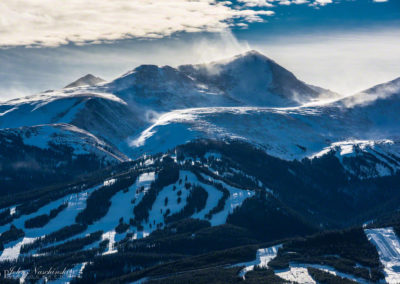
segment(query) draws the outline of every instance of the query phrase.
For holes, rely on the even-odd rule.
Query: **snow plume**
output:
[[[48,46],[52,47],[72,43],[81,44],[105,42],[129,38],[163,38],[178,32],[219,32],[233,26],[264,21],[265,17],[273,15],[273,11],[235,5],[229,1],[205,0],[165,0],[161,1],[145,0],[138,1],[124,0],[111,1],[107,0],[14,0],[0,2],[0,13],[2,17],[0,24],[0,46],[6,47],[15,46]]]
[[[16,98],[19,97],[25,97],[29,95],[32,95],[32,91],[31,91],[23,86],[17,87],[13,86],[9,87],[10,88],[4,87],[0,88],[0,103],[7,101],[10,99]],[[0,118],[2,114],[0,111]]]
[[[298,92],[294,90],[290,93],[292,93],[292,99],[300,105],[304,105],[310,102],[308,98],[304,98],[304,96]]]
[[[166,125],[172,122],[184,122],[193,120],[195,118],[195,114],[190,111],[194,109],[185,109],[181,110],[177,110],[169,112],[163,114],[158,116],[153,124],[140,133],[137,137],[129,138],[128,141],[129,146],[134,147],[138,147],[143,146],[146,142],[146,140],[153,136],[156,132],[157,127],[162,125]]]
[[[216,61],[236,56],[237,54],[241,54],[251,50],[250,45],[245,41],[239,41],[233,34],[230,30],[227,29],[216,35],[217,36],[213,38],[204,38],[200,39],[198,43],[193,46],[193,53],[197,57],[195,61],[200,63]],[[202,64],[202,66],[206,67],[209,73],[215,75],[221,72],[215,64]]]
[[[400,78],[399,78],[387,83],[379,85],[355,95],[347,97],[342,101],[345,106],[350,108],[356,106],[363,106],[368,105],[379,99],[386,99],[392,96],[396,95],[400,96]]]
[[[307,0],[293,0],[292,3],[295,4],[305,4],[310,2]]]
[[[155,123],[161,115],[161,114],[153,110],[147,110],[145,113],[145,121],[148,122]]]
[[[246,6],[251,7],[272,7],[274,6],[271,2],[273,1],[263,0],[238,0],[239,3],[241,3]]]

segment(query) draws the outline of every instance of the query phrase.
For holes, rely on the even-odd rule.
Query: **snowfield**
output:
[[[107,160],[120,162],[129,161],[129,158],[114,147],[105,142],[89,132],[72,125],[63,123],[57,123],[55,124],[50,124],[38,125],[30,127],[22,127],[11,129],[0,129],[0,138],[3,136],[7,137],[8,135],[19,136],[24,144],[24,145],[37,147],[41,149],[48,149],[52,147],[62,146],[70,148],[73,150],[71,154],[75,159],[78,155],[93,154],[99,157]],[[15,143],[12,139],[8,143]]]
[[[317,283],[312,278],[308,272],[307,268],[309,267],[321,270],[329,273],[333,275],[348,279],[356,282],[362,284],[368,284],[369,282],[361,278],[356,277],[350,274],[345,273],[338,271],[330,266],[313,264],[307,264],[289,263],[289,269],[279,270],[275,270],[275,274],[280,277],[288,281],[292,281],[301,284],[306,284]]]
[[[16,260],[20,254],[20,250],[23,245],[28,244],[33,242],[36,238],[34,238],[24,237],[22,240],[9,243],[7,248],[4,249],[0,257],[0,261],[9,261]]]
[[[256,255],[256,259],[253,261],[235,264],[234,266],[244,266],[244,268],[240,271],[239,275],[245,279],[245,277],[246,273],[253,270],[256,266],[266,268],[268,267],[268,263],[274,258],[275,258],[277,254],[279,249],[283,246],[281,245],[278,245],[267,248],[258,249]]]
[[[279,108],[251,107],[220,107],[194,108],[171,111],[162,116],[147,129],[128,140],[131,148],[126,150],[133,155],[140,153],[147,153],[151,154],[161,152],[193,139],[200,138],[240,139],[262,147],[269,154],[286,160],[319,157],[334,149],[340,152],[339,157],[348,156],[357,146],[360,150],[380,156],[372,151],[376,149],[384,155],[394,154],[400,157],[399,140],[394,131],[400,123],[397,117],[388,125],[391,131],[386,131],[377,118],[368,114],[370,109],[361,111],[355,115],[349,111],[343,111],[337,106],[326,106]],[[175,133],[179,133],[178,138]]]
[[[366,280],[359,278],[349,274],[340,272],[330,266],[313,264],[308,264],[290,263],[288,269],[274,270],[275,274],[283,279],[291,282],[295,282],[301,284],[316,284],[316,281],[312,278],[308,272],[307,267],[316,268],[334,275],[349,279],[362,284],[369,284]],[[255,267],[268,268],[268,263],[277,256],[278,251],[283,245],[277,245],[267,248],[258,249],[256,255],[256,259],[253,261],[235,264],[234,266],[244,266],[244,268],[240,271],[239,276],[245,279],[246,274],[250,271],[254,270]]]
[[[380,260],[384,267],[385,279],[387,283],[391,284],[400,283],[400,243],[399,239],[392,228],[390,226],[389,228],[369,229],[365,229],[366,234],[371,243],[375,245],[377,249],[379,254]]]

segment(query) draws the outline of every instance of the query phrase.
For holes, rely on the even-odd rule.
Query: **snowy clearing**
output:
[[[258,249],[256,255],[256,259],[253,261],[235,264],[234,266],[246,266],[240,271],[239,275],[245,279],[245,276],[247,272],[254,270],[255,266],[266,268],[268,267],[268,263],[274,258],[275,258],[277,254],[279,249],[283,246],[281,245],[282,244],[278,245],[267,248]]]
[[[368,284],[369,282],[364,279],[345,273],[338,271],[332,267],[325,265],[312,264],[308,264],[290,263],[289,265],[289,269],[279,270],[275,270],[275,274],[284,279],[288,281],[295,281],[300,284],[307,284],[316,283],[309,274],[307,268],[309,267],[321,270],[336,276],[349,279],[358,283],[363,284]]]

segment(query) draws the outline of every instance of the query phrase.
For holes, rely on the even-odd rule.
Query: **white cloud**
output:
[[[219,32],[238,23],[262,22],[264,17],[274,15],[273,11],[246,8],[242,9],[232,5],[230,1],[219,2],[215,0],[165,0],[161,1],[147,0],[136,1],[126,0],[24,0],[0,1],[0,46],[57,46],[73,42],[79,44],[104,42],[127,38],[158,38],[165,37],[177,32]],[[255,0],[244,0],[251,8],[252,2],[254,6],[268,7],[267,1]]]
[[[325,6],[325,5],[333,3],[333,1],[331,0],[316,0],[310,5],[317,6]]]
[[[381,3],[386,2],[388,2],[388,0],[373,0],[373,2]]]
[[[292,3],[288,0],[282,0],[278,3],[281,5],[289,5]]]
[[[309,3],[309,1],[307,0],[293,0],[293,2],[291,3],[296,4],[302,4]]]
[[[275,6],[271,3],[270,2],[272,1],[267,0],[238,0],[239,3],[243,3],[245,6],[252,7],[272,7]]]

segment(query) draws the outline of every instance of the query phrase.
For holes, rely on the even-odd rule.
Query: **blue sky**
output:
[[[400,77],[400,0],[394,0],[251,0],[225,1],[203,0],[194,1],[184,0],[171,1],[87,0],[7,0],[0,3],[0,15],[0,100],[36,93],[48,89],[60,88],[80,76],[91,73],[109,80],[141,64],[175,65],[215,60],[233,55],[251,49],[257,49],[287,68],[304,81],[347,94],[356,92],[375,84]]]

